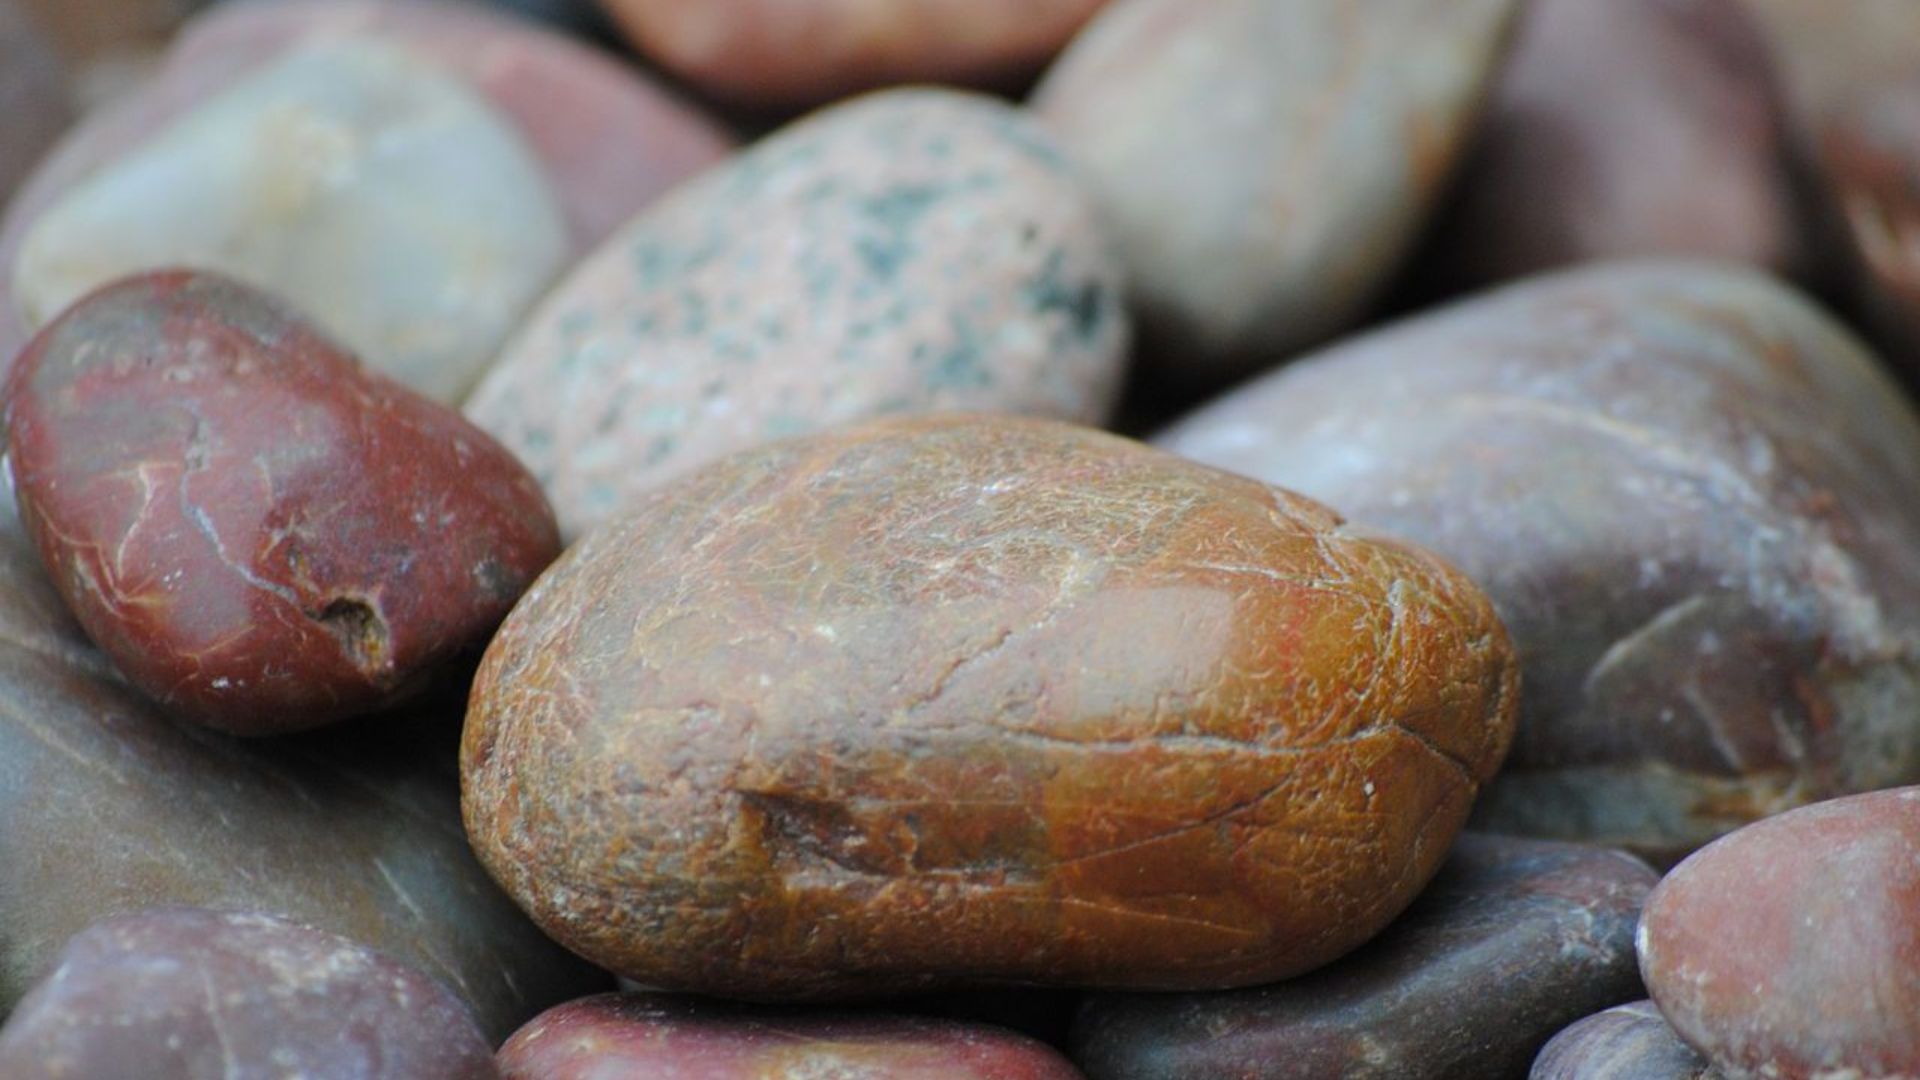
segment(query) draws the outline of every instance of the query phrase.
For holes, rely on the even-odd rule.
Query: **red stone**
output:
[[[237,734],[272,734],[311,727],[387,704],[432,666],[483,640],[559,548],[554,522],[534,481],[506,451],[454,413],[367,371],[280,303],[223,278],[166,271],[128,280],[95,293],[47,328],[21,357],[8,384],[9,451],[23,518],[61,593],[87,632],[133,683],[173,712]]]

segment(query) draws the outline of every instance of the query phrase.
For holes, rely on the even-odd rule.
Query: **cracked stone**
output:
[[[382,1080],[494,1080],[499,1076],[488,1043],[465,1004],[444,987],[408,966],[337,935],[266,915],[186,909],[157,909],[102,921],[75,936],[63,950],[51,974],[21,1001],[0,1031],[0,1071],[11,1080],[56,1080],[74,1077],[139,1077],[143,1080],[194,1080],[207,1077],[311,1076]]]
[[[838,1014],[761,1009],[640,994],[598,996],[556,1007],[532,1021],[502,1047],[498,1059],[505,1080],[592,1080],[603,1077],[689,1077],[884,1078],[888,1080],[1080,1080],[1080,1075],[1058,1052],[1032,1039],[989,1026],[872,1013]]]
[[[1103,995],[1087,1002],[1074,1033],[1074,1059],[1093,1080],[1319,1080],[1466,1080],[1521,1076],[1543,1042],[1576,1018],[1640,994],[1633,935],[1643,901],[1658,877],[1647,865],[1624,853],[1577,845],[1468,834],[1461,838],[1437,877],[1407,912],[1364,948],[1312,974],[1268,987],[1202,995]]]
[[[1484,829],[1628,847],[1664,864],[1749,821],[1831,796],[1920,780],[1920,501],[1920,417],[1860,342],[1803,296],[1751,270],[1683,260],[1646,260],[1574,269],[1492,292],[1327,350],[1272,374],[1189,417],[1156,439],[1163,448],[1325,500],[1361,522],[1427,545],[1459,565],[1491,594],[1525,661],[1522,719],[1512,758],[1477,806]]]
[[[464,814],[480,858],[543,928],[581,955],[645,986],[760,999],[818,998],[1004,983],[1176,990],[1265,983],[1321,965],[1360,944],[1399,913],[1431,876],[1511,737],[1515,661],[1483,595],[1461,575],[1417,548],[1350,532],[1324,506],[1111,436],[1047,420],[984,417],[897,420],[784,442],[731,457],[645,495],[629,516],[587,535],[528,593],[491,644],[474,688],[462,750]]]
[[[507,452],[457,414],[368,371],[279,302],[212,274],[168,272],[128,280],[87,298],[39,336],[17,362],[9,388],[9,460],[23,516],[57,586],[83,627],[133,684],[181,717],[242,735],[276,734],[330,723],[392,703],[438,665],[483,643],[520,593],[559,551],[554,523],[534,481]]]

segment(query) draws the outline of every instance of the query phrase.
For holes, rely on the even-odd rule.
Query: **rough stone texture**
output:
[[[706,91],[741,104],[774,107],[802,106],[889,84],[937,82],[1004,86],[1037,72],[1107,0],[700,0],[600,0],[644,52]]]
[[[1421,264],[1421,274],[1454,291],[1565,264],[1622,256],[1673,254],[1725,258],[1783,272],[1796,266],[1801,235],[1788,174],[1784,109],[1764,37],[1740,0],[1537,0],[1527,7],[1513,53],[1495,86],[1475,149],[1463,168],[1456,198]]]
[[[1499,60],[1516,4],[1502,0],[1116,0],[1076,41],[1035,94],[1035,107],[1080,162],[1115,227],[1151,348],[1143,356],[1191,383],[1213,383],[1250,366],[1264,366],[1351,323],[1406,253],[1467,142],[1483,93]]]
[[[1641,906],[1658,875],[1631,855],[1578,845],[1471,835],[1462,837],[1438,875],[1409,910],[1363,949],[1317,972],[1269,987],[1202,995],[1107,995],[1090,1000],[1076,1028],[1073,1057],[1094,1080],[1321,1080],[1332,1077],[1386,1080],[1476,1080],[1522,1076],[1542,1043],[1572,1020],[1641,993],[1634,955],[1634,932]]]
[[[379,369],[444,402],[461,399],[523,310],[562,268],[568,243],[557,206],[537,164],[511,126],[464,84],[392,46],[364,40],[305,44],[237,83],[125,157],[79,183],[24,234],[13,270],[13,296],[28,329],[37,330],[82,296],[127,274],[179,265],[228,273],[294,301]]]
[[[54,143],[71,118],[71,104],[61,63],[47,41],[14,0],[0,0],[0,207],[4,206],[38,159]]]
[[[1920,778],[1920,422],[1857,341],[1795,293],[1764,277],[1729,267],[1675,261],[1607,265],[1541,278],[1360,339],[1257,382],[1185,420],[1158,440],[1167,449],[1319,497],[1360,521],[1425,544],[1456,561],[1492,595],[1521,655],[1526,687],[1515,753],[1478,808],[1486,828],[1625,846],[1666,861],[1750,820],[1816,799]]]
[[[0,1071],[11,1080],[136,1077],[142,1080],[193,1080],[218,1076],[233,1080],[289,1076],[350,1080],[493,1080],[499,1076],[489,1045],[460,999],[421,973],[347,939],[270,916],[189,909],[159,909],[97,923],[68,942],[53,973],[21,1002],[0,1032]]]
[[[486,879],[459,826],[451,762],[417,729],[434,716],[417,712],[406,721],[265,743],[243,743],[165,721],[117,679],[106,659],[91,648],[49,585],[6,497],[0,508],[0,926],[0,1012],[48,972],[65,941],[97,919],[164,903],[274,912],[353,938],[413,964],[461,994],[496,1041],[554,1002],[606,988],[606,981],[541,936]]]
[[[1920,788],[1904,788],[1834,800],[1758,822],[1701,850],[1670,873],[1649,900],[1638,938],[1641,966],[1652,998],[1680,1035],[1732,1079],[1909,1078],[1920,1071],[1920,891]]]
[[[501,1048],[499,1061],[505,1080],[596,1080],[644,1076],[652,1080],[743,1080],[754,1077],[902,1080],[1078,1080],[1080,1074],[1052,1048],[1009,1031],[947,1021],[872,1014],[821,1014],[752,1009],[645,995],[605,995],[558,1006],[532,1021]]]
[[[1398,914],[1430,877],[1508,742],[1515,681],[1504,632],[1472,583],[1420,550],[1347,532],[1325,507],[1100,433],[1046,421],[964,416],[891,421],[744,453],[654,492],[625,520],[590,534],[541,579],[503,626],[480,669],[463,744],[463,808],[480,857],[543,927],[581,954],[648,986],[755,998],[820,997],[992,982],[1174,989],[1262,983],[1309,969],[1351,950]]]
[[[570,539],[604,521],[662,482],[738,449],[887,414],[969,410],[1032,413],[1095,423],[1104,418],[1118,389],[1129,338],[1118,269],[1092,210],[1044,133],[1009,105],[948,91],[910,90],[870,96],[804,120],[651,208],[577,269],[545,299],[470,400],[467,413],[519,455],[540,478]]]
[[[395,46],[474,87],[514,127],[538,160],[565,217],[575,256],[592,248],[665,189],[724,156],[730,141],[714,123],[679,102],[625,64],[559,35],[469,6],[429,2],[381,3],[371,0],[279,0],[274,2],[222,4],[183,30],[161,73],[143,89],[88,117],[31,178],[0,228],[0,356],[11,358],[26,336],[8,295],[21,239],[29,228],[77,185],[128,156],[195,109],[303,43],[371,40]]]
[[[1717,1080],[1721,1076],[1701,1054],[1684,1044],[1651,1001],[1638,1001],[1606,1010],[1573,1025],[1554,1037],[1542,1050],[1529,1075],[1529,1080]]]
[[[557,529],[534,480],[504,449],[453,412],[370,373],[280,303],[225,278],[165,271],[116,284],[73,307],[22,354],[7,385],[8,462],[22,515],[57,587],[92,639],[133,684],[181,717],[241,735],[277,734],[330,723],[390,703],[439,663],[482,643],[559,549]]]

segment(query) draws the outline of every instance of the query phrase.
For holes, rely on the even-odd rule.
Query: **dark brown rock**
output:
[[[1334,959],[1385,926],[1430,877],[1506,742],[1514,682],[1503,630],[1469,581],[1415,548],[1349,533],[1320,505],[1083,428],[1016,418],[951,417],[882,423],[745,452],[654,491],[626,519],[591,533],[537,584],[495,637],[476,684],[463,746],[465,818],[481,858],[541,925],[578,952],[646,985],[759,998],[843,995],[997,982],[1176,989],[1268,982]]]
[[[1570,1026],[1547,1043],[1533,1065],[1528,1080],[1716,1080],[1720,1075],[1702,1055],[1684,1043],[1651,1001],[1638,1001],[1606,1010]]]
[[[195,1080],[206,1077],[310,1076],[339,1080],[488,1080],[498,1077],[489,1045],[460,998],[411,968],[344,938],[270,916],[189,909],[158,909],[99,922],[69,941],[51,975],[23,999],[0,1031],[0,1073],[12,1080],[136,1077],[146,1080]]]
[[[1920,1076],[1920,865],[1920,788],[1909,787],[1834,800],[1760,821],[1701,850],[1673,870],[1649,899],[1639,936],[1640,963],[1651,996],[1679,1034],[1733,1080],[1826,1080],[1833,1077],[1886,1078]]]
[[[1789,180],[1784,107],[1765,40],[1740,0],[1537,0],[1526,8],[1518,39],[1487,106],[1474,151],[1462,170],[1456,198],[1420,270],[1452,292],[1565,264],[1613,257],[1670,254],[1730,259],[1781,272],[1796,266],[1801,228]]]
[[[1456,561],[1492,594],[1521,654],[1526,687],[1515,753],[1480,803],[1478,821],[1487,829],[1628,846],[1665,862],[1745,822],[1813,800],[1920,778],[1920,481],[1920,421],[1859,342],[1801,297],[1770,279],[1729,267],[1676,261],[1613,264],[1537,279],[1359,339],[1255,383],[1185,420],[1158,440],[1165,448],[1325,499],[1364,523],[1425,543]]]
[[[41,35],[15,0],[0,0],[0,208],[4,206],[44,152],[54,143],[71,118],[72,106],[62,66],[49,41]]]
[[[6,389],[9,463],[23,518],[61,593],[87,632],[133,684],[182,717],[238,734],[276,734],[332,722],[388,703],[438,663],[481,643],[558,550],[557,529],[534,479],[501,447],[454,412],[369,372],[279,302],[225,279],[185,271],[133,278],[86,298],[39,336],[16,363]]]
[[[1110,995],[1093,998],[1082,1013],[1074,1037],[1074,1058],[1093,1080],[1320,1080],[1332,1077],[1387,1080],[1475,1080],[1522,1075],[1542,1043],[1572,1020],[1640,993],[1632,942],[1641,904],[1658,877],[1644,863],[1622,853],[1582,846],[1468,834],[1462,837],[1437,877],[1410,909],[1370,944],[1331,966],[1275,986],[1205,995]]]
[[[889,1080],[1078,1080],[1080,1074],[1056,1051],[1031,1039],[991,1027],[881,1014],[836,1014],[754,1009],[645,995],[604,995],[556,1007],[532,1021],[501,1048],[499,1062],[505,1080],[593,1080],[616,1077],[646,1077],[652,1080],[744,1080],[749,1077],[812,1078],[870,1078]]]

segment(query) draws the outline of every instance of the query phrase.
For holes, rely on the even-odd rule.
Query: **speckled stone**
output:
[[[10,492],[0,489],[0,865],[9,868],[0,896],[0,1013],[8,1010],[51,969],[66,940],[98,919],[162,904],[273,911],[362,942],[413,965],[454,990],[474,1008],[490,1039],[501,1040],[538,1011],[570,998],[608,988],[607,980],[540,935],[486,878],[460,829],[451,764],[432,733],[443,718],[422,708],[350,731],[249,744],[167,721],[117,679],[106,659],[91,647],[48,582],[15,516]]]
[[[858,91],[899,83],[957,83],[980,86],[1011,84],[1038,71],[1107,0],[758,0],[601,0],[647,55],[709,92],[747,106],[790,107],[820,103]]]
[[[1529,1080],[1721,1080],[1722,1075],[1701,1055],[1681,1040],[1651,1001],[1640,1001],[1614,1007],[1578,1022],[1554,1037],[1542,1050],[1529,1072]]]
[[[1230,374],[1278,362],[1295,349],[1350,325],[1406,254],[1463,151],[1513,18],[1514,0],[1115,0],[1075,42],[1035,94],[1034,107],[1081,165],[1115,227],[1149,347],[1142,357],[1189,384],[1217,384]]]
[[[1502,70],[1440,233],[1421,262],[1420,273],[1450,292],[1562,265],[1620,256],[1689,255],[1735,260],[1782,273],[1797,268],[1803,236],[1789,177],[1785,106],[1764,37],[1740,0],[1539,0],[1527,6],[1513,54]]]
[[[4,205],[41,155],[51,147],[71,118],[72,107],[65,79],[65,72],[48,39],[41,35],[15,0],[0,0],[0,207]]]
[[[1703,849],[1671,871],[1648,902],[1639,937],[1640,964],[1653,1000],[1686,1042],[1705,1053],[1730,1080],[1892,1080],[1920,1075],[1920,788],[1909,787],[1833,800],[1760,821]]]
[[[1571,1020],[1640,994],[1633,935],[1642,903],[1658,877],[1647,865],[1623,853],[1575,845],[1468,834],[1461,838],[1438,875],[1404,916],[1361,950],[1317,972],[1269,987],[1205,995],[1105,995],[1090,1000],[1075,1030],[1073,1057],[1093,1080],[1471,1080],[1521,1076],[1542,1044]]]
[[[28,337],[10,294],[21,241],[30,228],[77,186],[129,156],[196,110],[304,44],[367,40],[398,48],[482,94],[500,120],[508,122],[535,157],[568,226],[570,259],[586,252],[667,188],[723,157],[731,143],[719,127],[623,63],[555,33],[466,4],[364,0],[275,0],[255,3],[224,3],[184,29],[159,74],[140,91],[88,116],[32,176],[0,225],[0,357],[11,359]]]
[[[871,1080],[1080,1080],[1080,1074],[1055,1050],[1020,1035],[990,1027],[874,1013],[838,1014],[756,1009],[648,995],[604,995],[556,1007],[532,1021],[501,1048],[499,1061],[505,1080],[605,1080],[621,1077],[645,1077],[649,1080],[743,1080],[760,1077]]]
[[[1472,583],[1418,549],[1347,532],[1325,507],[1101,433],[1054,422],[1000,416],[891,420],[748,451],[655,490],[626,518],[588,535],[533,587],[491,644],[474,687],[462,749],[465,821],[480,858],[542,927],[582,955],[649,987],[761,999],[843,996],[989,983],[1179,989],[1266,983],[1332,961],[1386,925],[1430,877],[1508,741],[1515,682],[1504,633]]]
[[[1493,596],[1524,661],[1523,715],[1513,756],[1477,808],[1484,828],[1625,846],[1666,862],[1741,824],[1813,800],[1920,779],[1920,485],[1920,419],[1860,343],[1800,295],[1766,277],[1722,264],[1656,261],[1610,264],[1534,279],[1355,340],[1254,383],[1183,421],[1156,441],[1167,449],[1321,498],[1364,523],[1425,544],[1457,562]]]
[[[234,1079],[301,1076],[337,1080],[493,1080],[498,1077],[489,1045],[462,1001],[438,984],[405,965],[340,936],[265,915],[186,909],[158,909],[97,923],[69,941],[51,975],[22,1001],[0,1031],[0,1072],[11,1080],[138,1077],[142,1080],[196,1080],[217,1076]]]
[[[281,734],[337,721],[389,704],[439,664],[482,645],[534,577],[560,552],[556,527],[534,480],[506,451],[455,413],[369,372],[283,304],[225,278],[183,271],[147,275],[112,285],[71,308],[21,354],[6,385],[7,464],[25,522],[70,609],[128,680],[176,715],[239,735]]]
[[[910,90],[873,95],[826,111],[785,130],[645,212],[562,282],[540,305],[467,404],[468,414],[520,456],[542,481],[569,538],[576,537],[667,480],[738,449],[887,414],[977,410],[1037,414],[1089,422],[1104,419],[1116,394],[1129,340],[1117,268],[1095,218],[1047,136],[1015,109],[989,99],[947,91]]]

